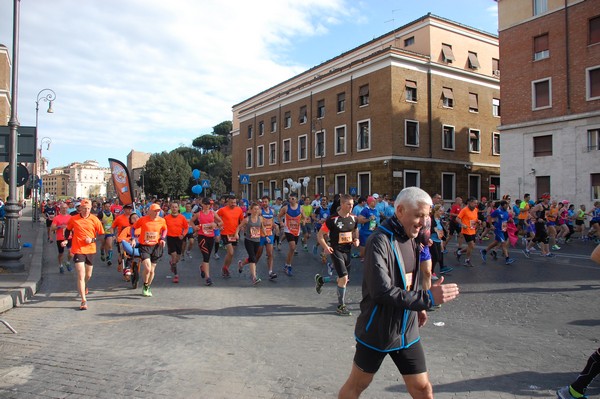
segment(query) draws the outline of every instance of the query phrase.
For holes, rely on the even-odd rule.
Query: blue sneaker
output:
[[[328,275],[331,276],[333,275],[334,268],[332,263],[328,261],[327,266]]]
[[[288,276],[292,276],[293,274],[292,270],[292,266],[288,266],[286,265],[284,269],[286,275]]]
[[[563,387],[556,391],[557,397],[557,398],[562,399],[576,399],[572,396],[569,385]],[[585,395],[580,397],[582,399],[587,399],[587,395],[586,397]]]
[[[507,265],[513,264],[515,261],[515,259],[511,258],[506,258],[505,263]]]
[[[441,268],[439,273],[442,274],[450,273],[453,269],[454,268],[446,266],[442,268]]]
[[[487,257],[487,251],[485,249],[481,249],[480,252],[481,257],[483,261],[483,263],[486,263]]]

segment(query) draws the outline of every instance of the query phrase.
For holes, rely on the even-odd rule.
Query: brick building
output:
[[[517,198],[528,192],[535,198],[548,191],[554,199],[566,199],[577,205],[584,204],[588,207],[600,197],[600,0],[498,0],[500,51],[502,61],[502,78],[501,89],[504,100],[502,112],[501,145],[507,151],[503,152],[501,177],[505,188]]]
[[[287,179],[302,182],[303,178],[311,177],[307,187],[302,187],[301,194],[356,192],[360,195],[377,192],[397,194],[403,187],[417,185],[431,193],[439,193],[449,202],[457,195],[487,196],[490,184],[494,184],[500,193],[500,140],[497,128],[500,122],[499,57],[497,36],[431,14],[427,15],[359,46],[233,106],[232,157],[233,190],[252,200],[268,192],[272,197],[288,188]],[[249,184],[241,185],[238,176],[249,176]]]

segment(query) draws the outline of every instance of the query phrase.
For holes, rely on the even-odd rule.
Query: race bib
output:
[[[273,223],[272,219],[263,219],[263,224],[265,231],[265,235],[267,236],[271,236],[272,234],[272,227]]]
[[[260,227],[252,226],[250,228],[250,238],[257,239],[255,238],[260,238]]]
[[[475,220],[470,220],[470,229],[476,229],[477,227],[477,221]]]
[[[234,235],[227,235],[227,240],[230,242],[235,242],[237,241],[237,237]]]
[[[213,224],[202,224],[202,233],[205,235],[210,235],[213,233],[214,229],[212,225]]]
[[[287,224],[288,228],[292,234],[296,235],[299,234],[300,230],[300,225],[297,219],[290,219]]]
[[[413,278],[413,273],[407,273],[405,274],[406,280],[406,290],[411,290],[412,286]]]
[[[158,242],[159,233],[157,232],[146,232],[144,238],[145,243],[154,243]]]
[[[507,222],[505,221],[503,221],[501,227],[501,228],[503,232],[507,231]]]
[[[352,243],[353,239],[352,236],[352,232],[340,232],[339,235],[338,243],[341,244],[347,244]]]

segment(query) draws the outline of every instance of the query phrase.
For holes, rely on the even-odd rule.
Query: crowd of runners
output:
[[[363,260],[366,241],[384,220],[394,215],[394,198],[385,194],[357,198],[347,195],[303,197],[291,192],[285,200],[266,196],[254,202],[228,195],[215,200],[206,197],[180,201],[157,200],[124,205],[117,201],[68,200],[44,203],[42,211],[46,220],[48,242],[56,241],[59,273],[76,269],[78,277],[78,291],[82,298],[81,309],[87,309],[87,283],[92,273],[93,257],[99,248],[100,260],[110,266],[115,263],[124,280],[143,283],[142,296],[152,296],[151,286],[157,263],[166,249],[173,283],[179,283],[178,264],[184,261],[191,262],[194,245],[200,249],[199,273],[207,287],[214,284],[211,274],[211,258],[220,259],[219,248],[226,250],[219,274],[224,280],[231,277],[231,265],[235,264],[240,274],[247,266],[253,286],[261,283],[257,265],[264,254],[266,259],[266,278],[273,280],[278,277],[274,263],[274,251],[283,251],[286,259],[281,269],[286,276],[294,276],[294,260],[299,250],[312,253],[326,265],[326,272],[315,275],[315,289],[319,294],[326,283],[336,283],[339,302],[336,310],[339,315],[350,315],[345,303],[345,294],[352,257]],[[450,206],[445,207],[440,194],[433,194],[430,218],[420,234],[424,267],[432,281],[453,270],[445,256],[449,245],[456,240],[456,249],[452,253],[463,266],[474,267],[474,257],[480,257],[483,265],[491,256],[495,261],[501,256],[507,266],[516,261],[510,254],[517,247],[528,258],[535,252],[551,258],[564,245],[575,239],[600,241],[600,201],[589,212],[582,204],[578,208],[566,201],[555,201],[545,193],[536,202],[527,195],[514,201],[507,194],[500,200],[469,198],[464,202],[459,196]],[[244,255],[238,252],[239,261],[234,263],[238,242],[243,240]],[[474,253],[475,243],[489,243],[479,254]]]

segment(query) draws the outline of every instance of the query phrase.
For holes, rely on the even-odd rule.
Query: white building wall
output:
[[[522,198],[523,194],[530,193],[533,199],[539,197],[542,193],[536,193],[536,176],[550,176],[552,198],[558,200],[567,200],[575,204],[577,209],[580,204],[586,205],[587,209],[591,209],[593,201],[591,194],[591,173],[600,173],[600,151],[596,150],[589,151],[587,147],[588,130],[600,129],[600,115],[592,115],[582,118],[561,118],[552,123],[544,123],[534,126],[508,126],[503,128],[501,135],[501,180],[503,184],[503,192],[511,194],[513,198]],[[552,156],[533,157],[533,137],[552,134],[553,152]]]

